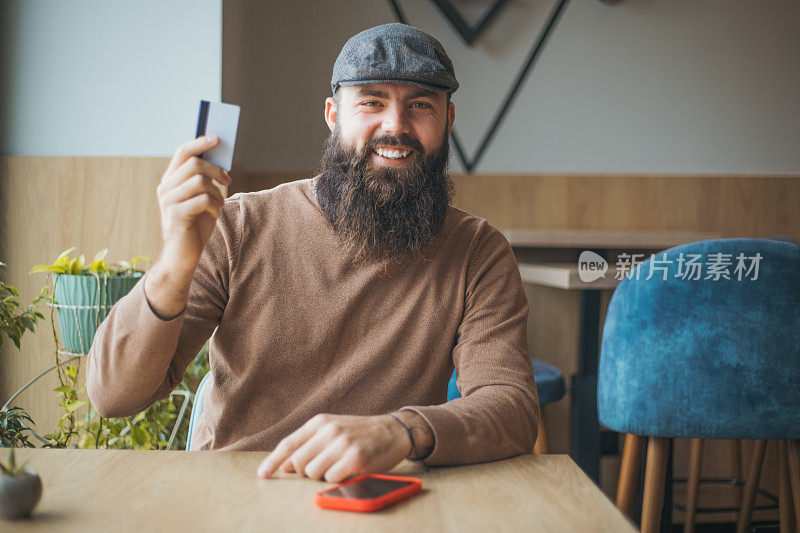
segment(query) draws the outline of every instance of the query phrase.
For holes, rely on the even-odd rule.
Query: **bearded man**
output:
[[[447,173],[448,139],[456,113],[450,97],[458,87],[451,62],[437,39],[406,24],[387,24],[363,31],[346,42],[333,68],[332,97],[325,100],[325,119],[330,131],[319,176],[224,199],[213,182],[228,185],[232,180],[221,168],[197,157],[220,142],[214,136],[198,138],[178,148],[158,188],[164,244],[159,259],[100,326],[88,357],[87,390],[97,412],[106,417],[129,416],[166,397],[181,381],[186,368],[209,337],[211,378],[205,392],[204,410],[193,435],[193,449],[270,451],[256,473],[266,479],[280,470],[336,483],[354,474],[387,471],[406,458],[431,465],[464,464],[493,460],[531,451],[537,436],[538,404],[527,343],[528,306],[512,250],[502,234],[483,220],[451,206],[453,187]],[[447,402],[447,384],[456,368],[461,398]]]

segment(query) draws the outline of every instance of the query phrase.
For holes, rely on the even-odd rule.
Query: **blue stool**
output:
[[[800,429],[800,246],[762,239],[721,239],[694,243],[666,250],[638,265],[632,278],[623,280],[612,297],[605,320],[598,376],[598,417],[602,425],[626,435],[616,503],[623,513],[630,514],[639,468],[639,459],[645,436],[649,438],[642,516],[642,532],[659,530],[670,438],[713,439],[758,439],[744,494],[738,530],[745,530],[749,522],[766,439],[782,439],[781,450],[789,453],[792,483],[799,483]],[[689,272],[687,260],[694,257],[701,267],[699,278]],[[729,262],[728,279],[717,274],[725,262]],[[696,491],[697,475],[690,479],[689,492]],[[740,256],[745,268],[737,271]]]
[[[540,360],[534,358],[532,361],[534,374],[540,406],[560,400],[565,394],[564,378],[560,370],[554,366]],[[540,416],[538,436],[537,440],[535,444],[534,452],[541,454],[547,453],[547,438],[544,421],[544,412],[540,408]],[[448,392],[447,401],[462,397],[458,389],[456,383],[458,372],[454,371],[448,385]]]

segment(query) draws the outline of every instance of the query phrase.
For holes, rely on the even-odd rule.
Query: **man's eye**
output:
[[[380,102],[376,101],[369,101],[365,102],[362,102],[362,105],[369,106],[376,106],[380,105]]]
[[[418,106],[416,107],[420,108],[431,108],[431,105],[425,102],[415,102],[413,104],[412,102],[412,107]]]

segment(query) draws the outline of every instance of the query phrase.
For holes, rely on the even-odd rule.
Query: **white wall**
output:
[[[800,2],[789,0],[622,0],[613,4],[593,0],[572,0],[476,172],[694,173],[715,172],[800,173]],[[308,171],[316,168],[327,131],[321,116],[333,62],[347,38],[363,28],[395,20],[386,0],[263,2],[256,0],[225,0],[223,99],[243,105],[236,162],[249,169],[263,172]],[[429,0],[397,0],[411,23],[435,35],[450,53],[462,88],[454,95],[457,110],[456,127],[468,152],[472,154],[555,0],[512,0],[473,48],[466,47]],[[476,15],[488,1],[464,0],[456,4]]]
[[[107,156],[164,156],[172,154],[176,146],[193,138],[199,99],[219,100],[221,93],[221,0],[0,0],[0,30],[2,42],[3,68],[0,114],[0,155]]]

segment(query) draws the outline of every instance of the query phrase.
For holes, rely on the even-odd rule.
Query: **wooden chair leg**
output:
[[[626,516],[631,517],[634,499],[639,479],[639,475],[642,449],[644,443],[645,437],[626,433],[625,438],[616,498],[616,506]]]
[[[766,440],[760,439],[754,442],[753,450],[749,469],[743,494],[743,499],[737,526],[737,533],[746,533],[748,529],[751,520],[755,497],[756,490],[758,486],[761,471],[766,447]]]
[[[704,439],[691,439],[690,444],[690,453],[689,472],[687,484],[686,515],[684,530],[685,533],[694,533],[695,529],[698,496],[704,443]]]
[[[534,454],[548,454],[548,443],[546,431],[545,417],[544,413],[544,409],[540,407],[540,413],[538,427],[538,436],[534,446]]]
[[[791,440],[786,442],[787,450],[787,460],[789,467],[789,474],[791,486],[793,502],[795,523],[796,527],[800,527],[800,440]]]
[[[741,480],[743,478],[744,466],[742,448],[742,440],[738,439],[729,440],[731,452],[731,467],[732,477],[737,480]],[[736,508],[741,508],[742,494],[742,487],[737,483],[731,485],[733,492],[733,497]]]
[[[649,437],[646,466],[644,494],[643,499],[641,533],[658,533],[661,525],[661,512],[663,504],[666,470],[668,459],[670,439],[661,437]]]
[[[794,509],[791,491],[791,485],[789,477],[789,468],[787,458],[787,443],[784,441],[777,441],[778,454],[779,494],[779,513],[780,533],[793,533],[795,526],[793,507]]]

